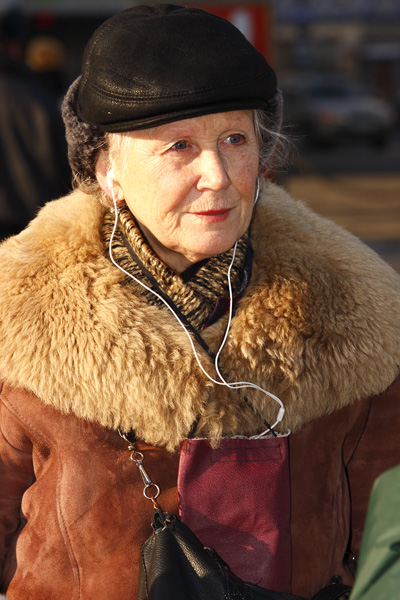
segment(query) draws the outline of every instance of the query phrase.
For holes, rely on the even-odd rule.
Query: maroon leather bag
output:
[[[224,438],[217,449],[212,449],[207,439],[187,439],[182,442],[178,475],[179,517],[196,535],[204,545],[214,549],[229,566],[231,570],[243,580],[270,589],[290,593],[291,587],[290,504],[290,491],[288,457],[288,436],[279,436],[266,438]]]

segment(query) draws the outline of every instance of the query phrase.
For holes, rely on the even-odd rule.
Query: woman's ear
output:
[[[113,173],[111,172],[109,164],[104,152],[101,150],[97,159],[95,166],[95,174],[100,187],[105,194],[111,199],[113,199],[113,194],[116,202],[123,200],[124,198],[122,189],[118,181],[114,180]]]

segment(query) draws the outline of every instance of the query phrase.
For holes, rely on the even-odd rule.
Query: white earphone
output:
[[[110,191],[113,192],[113,171],[111,170],[110,169],[107,173],[107,184]]]
[[[253,203],[253,205],[254,207],[257,202],[259,197],[260,189],[259,177],[257,175],[256,182],[256,191]]]

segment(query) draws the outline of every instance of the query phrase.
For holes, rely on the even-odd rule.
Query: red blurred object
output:
[[[272,7],[267,3],[263,2],[262,4],[199,4],[198,6],[207,11],[223,18],[233,23],[260,52],[264,55],[268,62],[272,62],[273,47],[272,40],[273,16]]]

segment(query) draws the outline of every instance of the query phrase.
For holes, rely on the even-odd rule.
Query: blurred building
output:
[[[328,71],[350,76],[370,84],[383,97],[394,101],[400,89],[400,0],[344,0],[336,2],[329,0],[274,0],[276,24],[277,24],[276,45],[279,69],[285,72],[304,70]]]
[[[2,159],[0,165],[0,239],[18,232],[27,225],[42,205],[58,196],[65,194],[70,188],[71,174],[68,162],[64,128],[59,108],[58,97],[53,90],[37,77],[35,71],[29,69],[24,59],[23,48],[27,23],[18,8],[10,6],[7,10],[0,12],[0,153]]]
[[[400,94],[400,0],[203,0],[177,1],[179,3],[203,7],[232,20],[254,42],[251,36],[256,36],[256,46],[262,50],[277,69],[285,74],[292,71],[307,70],[332,71],[361,79],[372,84],[378,93],[387,99],[395,100]],[[138,3],[143,0],[1,0],[5,4],[14,2],[24,9],[29,19],[31,37],[42,35],[51,36],[62,44],[65,50],[64,76],[68,83],[80,72],[82,53],[88,38],[97,26],[113,13]]]

